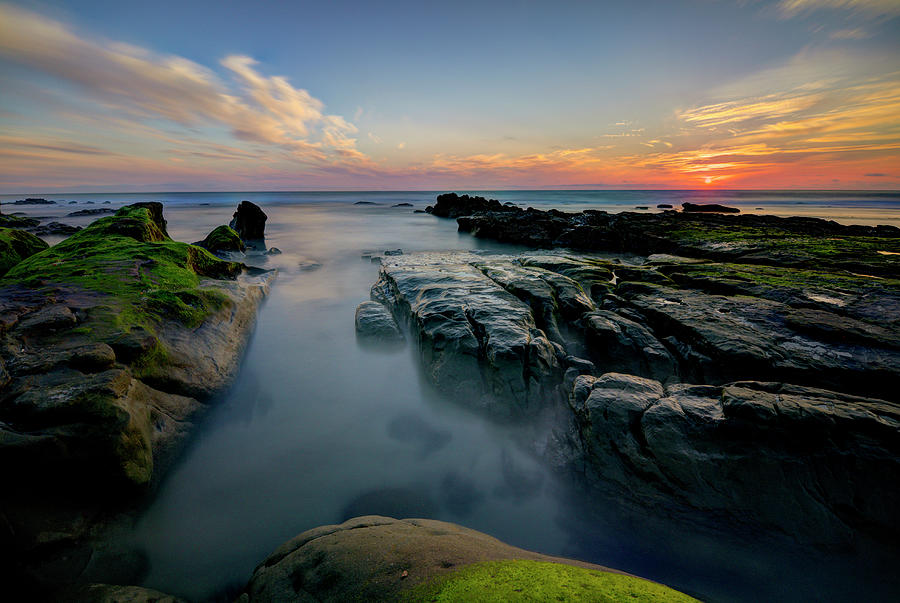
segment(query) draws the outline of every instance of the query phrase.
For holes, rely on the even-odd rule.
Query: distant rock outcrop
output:
[[[682,209],[684,212],[703,213],[740,213],[740,209],[719,204],[697,204],[686,202],[682,204]]]

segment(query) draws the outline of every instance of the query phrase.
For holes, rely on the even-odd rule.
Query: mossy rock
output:
[[[0,227],[0,276],[6,273],[13,267],[25,259],[49,247],[47,243],[30,233],[20,230]]]
[[[101,219],[55,246],[32,256],[17,265],[0,280],[0,285],[19,285],[52,293],[54,289],[75,287],[112,296],[113,321],[124,326],[132,324],[146,327],[161,321],[176,320],[190,327],[199,325],[206,317],[227,303],[227,298],[220,293],[199,287],[202,278],[233,279],[243,269],[240,263],[223,261],[202,248],[171,240],[166,233],[160,204],[146,203],[123,207],[115,215]]]
[[[31,228],[39,225],[39,220],[27,217],[7,214],[0,214],[0,227],[15,228]]]
[[[608,602],[633,601],[637,603],[664,602],[691,602],[697,600],[663,585],[629,575],[594,570],[558,563],[528,560],[506,560],[474,564],[403,593],[401,600],[411,602],[445,602],[468,601],[491,602],[520,601],[577,601]]]
[[[236,231],[228,225],[217,226],[204,240],[195,244],[214,253],[225,252],[241,252],[245,251],[245,246],[242,240]]]

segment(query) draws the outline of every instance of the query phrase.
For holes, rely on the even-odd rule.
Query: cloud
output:
[[[371,132],[370,131],[367,135],[370,140],[374,143],[379,145],[382,141],[380,137]]]
[[[305,90],[295,87],[284,77],[261,75],[256,60],[242,55],[227,56],[221,63],[231,77],[231,82],[225,82],[212,70],[182,57],[156,54],[149,50],[116,42],[89,40],[80,36],[65,25],[8,5],[0,5],[0,58],[15,62],[80,88],[102,104],[106,110],[135,121],[164,120],[191,127],[223,126],[238,140],[278,147],[291,153],[296,160],[309,163],[340,161],[366,162],[367,158],[355,148],[356,127],[339,116],[324,114],[324,104]]]
[[[790,17],[805,13],[828,9],[833,10],[841,10],[863,15],[876,17],[900,15],[900,3],[895,0],[781,0],[777,6],[783,16]]]
[[[851,29],[844,29],[835,31],[829,35],[832,39],[847,40],[865,39],[871,37],[871,34],[862,28],[855,28]]]

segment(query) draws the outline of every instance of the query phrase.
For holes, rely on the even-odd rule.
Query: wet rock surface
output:
[[[244,200],[240,202],[229,225],[249,247],[257,248],[265,250],[264,238],[265,236],[265,225],[267,216],[260,207],[249,201]]]
[[[730,215],[717,213],[668,211],[652,214],[625,212],[615,214],[594,210],[571,214],[556,210],[542,211],[501,205],[496,201],[448,194],[439,196],[432,212],[436,216],[457,218],[459,230],[480,237],[541,248],[564,247],[586,251],[624,253],[647,255],[659,253],[743,263],[825,270],[844,270],[852,273],[894,278],[900,277],[900,228],[892,226],[847,226],[823,219],[798,217],[783,218],[765,215]]]
[[[388,309],[380,303],[372,301],[362,302],[356,309],[355,325],[358,336],[366,340],[389,343],[399,343],[404,340],[402,332]]]
[[[897,534],[900,526],[888,509],[900,504],[896,478],[900,469],[900,322],[897,317],[900,281],[843,272],[731,263],[669,255],[610,257],[561,250],[519,254],[423,253],[385,259],[371,295],[408,323],[419,345],[426,374],[436,386],[497,417],[523,416],[569,403],[565,432],[550,455],[575,471],[586,471],[591,480],[646,505],[666,504],[738,525],[756,525],[825,544],[850,543],[861,533],[877,538]]]

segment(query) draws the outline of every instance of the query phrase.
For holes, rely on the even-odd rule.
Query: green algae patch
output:
[[[468,566],[430,582],[418,586],[404,593],[404,600],[412,602],[445,602],[468,601],[492,602],[513,601],[575,601],[612,602],[626,601],[643,602],[692,602],[696,599],[665,586],[636,577],[557,563],[526,560],[510,560],[480,563]]]
[[[48,248],[48,244],[33,234],[20,230],[0,227],[0,277],[15,266],[27,258]]]
[[[229,252],[245,251],[245,245],[236,231],[232,227],[225,225],[217,227],[207,235],[207,237],[201,242],[198,245],[212,252],[220,252],[224,251]]]
[[[113,296],[116,312],[125,314],[117,316],[116,323],[147,325],[156,322],[174,320],[190,327],[198,326],[205,318],[229,303],[226,295],[200,287],[202,278],[227,279],[236,277],[243,267],[240,263],[223,261],[202,248],[171,240],[166,233],[161,211],[152,204],[137,204],[121,208],[114,216],[103,218],[51,248],[45,250],[14,266],[2,279],[3,284],[19,284],[30,288],[51,290],[58,287],[75,287]]]

